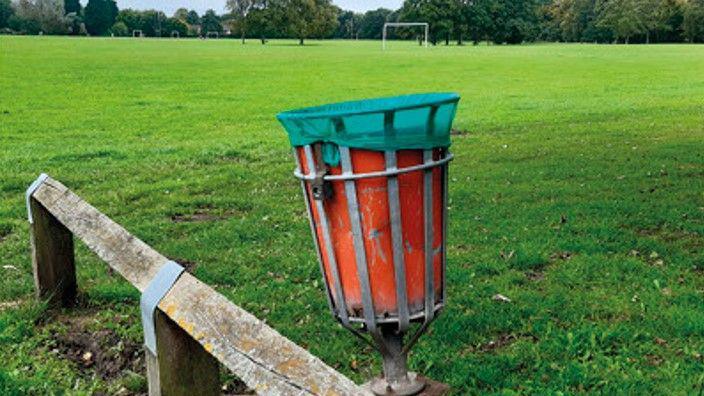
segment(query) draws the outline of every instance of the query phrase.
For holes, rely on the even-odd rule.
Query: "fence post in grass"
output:
[[[157,309],[154,313],[154,317],[157,347],[157,356],[151,353],[148,348],[145,348],[149,396],[190,396],[194,395],[213,396],[220,394],[219,373],[219,365],[216,359],[211,355],[195,340],[162,312]]]
[[[72,306],[75,302],[77,290],[75,269],[73,236],[71,232],[62,224],[40,203],[31,196],[33,190],[31,186],[27,193],[28,214],[30,223],[33,271],[37,297],[43,300],[48,300],[49,305],[65,307]],[[38,184],[42,183],[37,178]]]

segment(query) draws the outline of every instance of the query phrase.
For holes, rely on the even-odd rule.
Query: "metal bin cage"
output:
[[[438,146],[438,138],[434,135],[431,147],[388,147],[384,149],[346,146],[343,142],[308,142],[295,146],[293,151],[297,165],[294,174],[300,181],[321,270],[325,281],[327,300],[336,319],[355,335],[382,353],[385,378],[372,381],[371,388],[377,394],[413,395],[423,389],[424,385],[406,366],[408,352],[440,312],[446,300],[445,292],[448,188],[448,166],[453,157],[447,146]],[[438,114],[444,114],[447,136],[458,98],[449,101],[419,104],[410,109],[427,108],[421,132],[430,136],[436,129]],[[394,127],[396,111],[409,111],[409,106],[395,109],[383,108],[383,134],[398,134]],[[346,125],[345,118],[338,113],[328,118],[337,136],[345,137]],[[438,107],[450,104],[450,111],[439,112]]]

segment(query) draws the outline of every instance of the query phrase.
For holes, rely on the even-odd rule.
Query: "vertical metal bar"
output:
[[[315,229],[316,226],[310,203],[310,198],[307,192],[305,181],[300,181],[303,194],[311,232],[314,243],[319,265],[326,291],[326,297],[331,311],[335,311],[334,305],[332,299],[332,292],[327,280],[327,276],[323,262],[322,252]],[[296,166],[296,170],[302,174],[301,160],[296,146],[293,150]],[[309,169],[309,173],[311,173],[310,168]]]
[[[425,47],[428,48],[429,29],[429,26],[426,22],[425,27]]]
[[[443,196],[442,225],[443,229],[442,234],[442,303],[445,304],[446,300],[447,285],[446,281],[447,261],[448,216],[449,194],[448,196],[449,176],[449,163],[446,163],[443,167]],[[444,156],[446,157],[450,155],[449,149],[444,149]]]
[[[394,270],[399,321],[399,331],[403,332],[407,330],[409,326],[409,311],[408,307],[403,240],[400,205],[398,175],[388,176],[388,198],[390,215]],[[397,157],[395,151],[390,150],[385,152],[386,166],[387,171],[395,171],[397,168]]]
[[[387,24],[385,23],[383,27],[383,36],[382,40],[383,42],[382,49],[385,50],[386,50],[386,46],[387,28]]]
[[[355,184],[355,180],[345,180],[345,187],[349,216],[352,230],[353,240],[358,277],[361,290],[365,322],[370,333],[374,334],[376,331],[376,325],[372,294],[367,265],[367,259],[365,250]],[[340,156],[343,175],[349,175],[353,173],[350,151],[348,147],[340,146]]]
[[[424,301],[425,309],[425,321],[429,321],[433,319],[435,302],[434,299],[434,267],[433,263],[434,259],[433,244],[434,235],[433,228],[433,204],[432,200],[433,186],[433,168],[424,169],[424,192],[423,196],[424,220],[424,244],[425,266],[425,297]],[[423,151],[424,163],[432,162],[433,149]]]
[[[328,258],[328,263],[333,276],[336,299],[337,314],[344,326],[350,328],[349,320],[343,291],[336,260],[332,242],[330,232],[327,216],[324,207],[323,200],[315,200],[316,208],[319,217],[322,230],[322,234]],[[314,162],[312,149],[309,144],[304,147],[308,167],[310,172],[317,173],[316,167]]]

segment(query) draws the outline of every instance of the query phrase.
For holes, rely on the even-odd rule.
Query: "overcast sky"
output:
[[[117,0],[118,8],[151,9],[156,9],[164,11],[168,15],[172,15],[175,10],[181,7],[190,9],[194,9],[201,14],[206,10],[211,8],[221,14],[224,10],[225,0],[129,0]],[[333,0],[333,3],[342,8],[361,12],[381,7],[395,9],[400,7],[402,0]],[[84,0],[80,2],[84,4],[88,1]]]

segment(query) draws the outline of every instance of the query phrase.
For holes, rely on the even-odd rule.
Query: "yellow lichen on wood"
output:
[[[177,308],[175,304],[169,304],[165,309],[164,311],[169,317],[173,317]]]
[[[304,366],[304,364],[301,360],[296,358],[292,358],[284,361],[280,363],[276,366],[276,371],[280,373],[288,375],[292,372],[297,372],[301,370]]]
[[[260,345],[258,341],[250,338],[243,338],[239,341],[238,345],[241,350],[246,353],[251,351],[258,347]]]
[[[317,395],[321,393],[318,384],[312,381],[307,381],[306,384],[308,386],[308,390]]]

